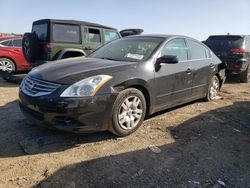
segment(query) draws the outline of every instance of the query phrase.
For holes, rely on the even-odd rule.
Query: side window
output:
[[[174,55],[178,57],[179,61],[184,61],[188,59],[188,53],[187,48],[185,42],[185,40],[183,39],[174,39],[170,41],[164,46],[164,47],[161,53],[162,57],[164,55]]]
[[[76,25],[57,24],[53,24],[53,40],[57,42],[61,42],[78,43],[79,45],[80,41],[80,26]]]
[[[22,40],[20,39],[16,39],[14,40],[13,41],[13,46],[16,47],[22,47]]]
[[[208,54],[208,50],[201,44],[200,44],[197,42],[190,40],[188,40],[188,42],[191,54],[191,58],[192,60],[201,59],[205,59],[209,57],[209,56],[206,56],[209,55],[210,54],[210,57],[211,55],[209,52],[209,54]]]
[[[14,46],[12,44],[12,40],[8,40],[6,41],[0,42],[1,45],[11,47],[9,46]]]
[[[108,30],[104,30],[104,42],[105,44],[119,38],[119,34],[117,32]]]
[[[34,24],[32,28],[32,32],[36,33],[36,34],[40,41],[46,41],[47,37],[48,29],[48,24],[44,23],[45,24]]]
[[[99,29],[91,28],[84,28],[84,42],[87,43],[101,43],[101,38],[100,31]]]

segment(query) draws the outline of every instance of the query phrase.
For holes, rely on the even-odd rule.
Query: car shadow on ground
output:
[[[35,187],[134,187],[225,187],[221,185],[225,183],[227,187],[247,187],[250,183],[250,145],[249,141],[250,131],[250,102],[235,102],[233,105],[206,112],[183,123],[175,127],[168,127],[166,131],[170,131],[171,135],[175,140],[175,142],[167,145],[160,146],[154,150],[148,148],[120,154],[103,157],[66,166],[60,169],[37,184]]]
[[[232,84],[237,84],[241,83],[240,78],[241,77],[237,74],[229,74],[231,75],[227,75],[226,79],[225,84],[229,83]]]
[[[23,79],[26,75],[27,74],[22,73],[14,74],[10,74],[6,72],[0,70],[0,87],[15,87],[20,85]]]
[[[80,144],[96,142],[105,140],[110,139],[116,139],[115,136],[108,132],[104,132],[84,134],[78,134],[53,130],[38,126],[31,123],[23,116],[20,110],[18,104],[17,100],[7,104],[4,106],[0,107],[0,117],[1,121],[0,126],[0,158],[9,157],[14,157],[21,156],[29,154],[35,154],[57,152],[67,150],[65,149],[76,147]]]

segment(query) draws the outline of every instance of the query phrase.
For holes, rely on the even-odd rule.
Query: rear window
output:
[[[46,41],[47,39],[48,24],[46,23],[42,24],[34,24],[32,30],[32,32],[36,33],[36,34],[38,37],[40,41]]]
[[[56,42],[61,42],[76,43],[80,43],[80,26],[76,25],[72,25],[58,24],[53,24],[53,40]]]
[[[214,51],[217,52],[221,51],[225,51],[234,48],[242,48],[243,46],[244,39],[240,36],[211,36],[213,37],[209,37],[205,42],[206,45]]]

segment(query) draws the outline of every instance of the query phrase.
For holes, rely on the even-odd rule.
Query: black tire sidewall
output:
[[[250,65],[248,65],[247,69],[243,72],[240,74],[240,81],[244,83],[248,83],[250,79],[249,77],[248,79],[248,74],[250,70]]]
[[[146,103],[145,98],[142,92],[137,89],[133,88],[129,88],[120,92],[115,101],[113,105],[112,116],[112,125],[109,129],[110,131],[119,136],[126,136],[132,133],[138,129],[142,123],[144,119],[146,112]],[[142,107],[143,111],[141,120],[140,121],[137,125],[137,126],[132,129],[128,130],[124,130],[119,124],[118,117],[119,110],[121,105],[124,101],[125,97],[126,98],[130,96],[136,96],[140,99],[142,103]]]
[[[23,54],[25,58],[28,62],[32,64],[37,60],[40,58],[40,54],[41,52],[40,47],[39,40],[36,34],[34,33],[25,33],[23,37],[22,44],[22,46]],[[26,51],[24,45],[25,41],[28,41],[29,45],[29,49],[30,53],[29,55],[25,53],[27,52]]]

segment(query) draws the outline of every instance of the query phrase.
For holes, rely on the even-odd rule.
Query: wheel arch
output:
[[[71,54],[69,53],[74,53],[83,54],[83,56],[86,56],[86,54],[82,49],[68,48],[64,48],[66,49],[62,49],[56,53],[52,59],[53,60],[58,60],[63,59],[63,56],[68,53]],[[74,57],[79,57],[77,56],[71,56]]]
[[[142,92],[145,98],[146,102],[146,115],[150,115],[152,112],[152,96],[150,92],[150,87],[148,83],[144,80],[140,79],[134,79],[121,83],[123,84],[118,84],[120,85],[115,87],[115,88],[120,91],[129,88],[133,88],[137,89]]]

